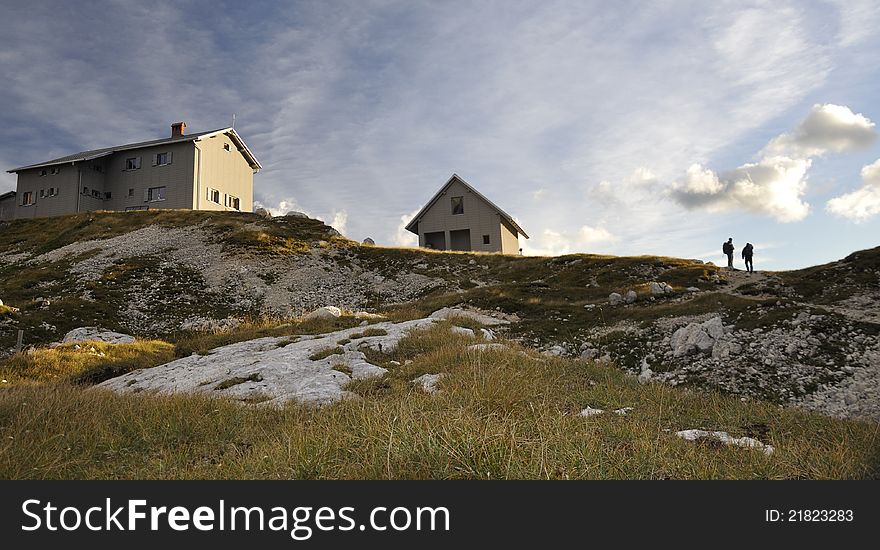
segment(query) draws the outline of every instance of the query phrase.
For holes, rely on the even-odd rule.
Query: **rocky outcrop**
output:
[[[89,341],[102,342],[113,344],[127,344],[132,343],[136,340],[133,336],[103,329],[96,327],[82,327],[71,330],[62,338],[62,343],[76,343]]]
[[[725,332],[721,317],[714,317],[702,323],[692,323],[675,331],[670,339],[674,357],[680,357],[696,353],[711,353],[716,344],[724,337]]]
[[[345,389],[350,380],[384,375],[388,370],[368,361],[361,347],[393,351],[400,339],[411,331],[431,326],[433,319],[419,319],[400,323],[377,323],[374,328],[383,330],[386,334],[349,339],[363,329],[353,328],[313,337],[273,337],[241,342],[217,348],[204,355],[193,355],[159,366],[134,372],[103,382],[99,387],[122,393],[194,393],[229,397],[247,403],[280,406],[290,400],[313,405],[329,404],[355,395]]]

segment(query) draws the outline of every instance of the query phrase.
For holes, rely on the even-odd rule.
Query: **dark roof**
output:
[[[0,200],[4,200],[11,197],[15,197],[16,195],[16,191],[10,191],[0,195]]]
[[[14,173],[25,170],[94,159],[109,155],[121,151],[168,144],[192,141],[215,134],[224,133],[230,136],[253,170],[258,170],[263,167],[250,151],[242,139],[233,128],[222,128],[215,130],[190,134],[179,137],[174,137],[115,146],[81,152],[54,159],[9,170],[8,173]]]
[[[527,239],[530,238],[526,233],[512,217],[456,174],[453,174],[450,178],[433,197],[413,218],[406,227],[406,230],[417,234],[418,232],[416,228],[418,220],[427,212],[456,180],[460,183],[495,210],[496,210],[501,217],[507,221],[521,234]]]

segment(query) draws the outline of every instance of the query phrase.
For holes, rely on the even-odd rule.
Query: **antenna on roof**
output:
[[[232,127],[234,130],[235,122],[235,115],[233,112],[232,117]]]

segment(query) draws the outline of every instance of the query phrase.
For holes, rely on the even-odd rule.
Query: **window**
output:
[[[132,157],[126,159],[125,164],[125,170],[135,170],[140,168],[141,162],[141,157]]]
[[[229,151],[230,151],[230,145],[227,143],[225,143],[224,146],[224,150]]]
[[[54,188],[50,188],[49,193],[50,196],[57,196],[59,192],[59,188],[58,188],[52,187]]]
[[[44,169],[39,172],[39,176],[42,177],[47,175],[47,170]]]
[[[54,167],[50,169],[50,174],[52,175],[56,175],[60,173],[60,168],[56,167]]]
[[[208,188],[207,191],[207,196],[208,200],[220,204],[220,194],[219,190]]]
[[[33,205],[35,201],[34,192],[29,191],[22,194],[22,206],[26,206]]]
[[[91,192],[91,196],[95,198],[101,198],[101,193],[99,190],[93,189]]]
[[[40,198],[44,198],[46,196],[45,191],[46,190],[42,189],[40,191]]]
[[[129,197],[133,197],[134,195],[134,190],[133,188],[129,188],[128,191],[128,195]]]
[[[154,160],[153,165],[155,166],[159,166],[171,164],[172,157],[171,153],[167,152],[162,152],[164,153],[159,153],[154,156]]]
[[[104,195],[104,199],[107,200],[111,199],[111,192],[105,192]]]
[[[98,171],[96,172],[102,173],[103,171],[103,167],[99,164],[95,164],[93,165],[92,166],[93,170]]]
[[[239,210],[240,206],[240,198],[230,195],[225,198],[225,206]]]
[[[148,191],[148,201],[160,201],[165,200],[166,189],[165,185],[161,187],[149,188]]]
[[[464,213],[463,204],[463,197],[451,197],[452,215],[458,215]]]
[[[483,235],[483,244],[485,245],[489,245],[490,243],[490,235]]]
[[[86,195],[90,194],[89,193],[88,187],[86,187],[84,186],[82,190],[82,194]]]

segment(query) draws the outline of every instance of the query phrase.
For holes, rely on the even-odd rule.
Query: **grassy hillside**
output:
[[[468,341],[439,327],[406,339],[392,358],[402,364],[384,379],[354,382],[351,389],[363,397],[320,409],[290,405],[281,410],[246,407],[234,402],[202,397],[119,395],[58,383],[42,385],[16,385],[0,392],[0,478],[342,478],[406,478],[565,479],[860,478],[877,476],[880,463],[877,425],[833,419],[759,403],[747,403],[715,393],[694,392],[658,384],[642,385],[613,367],[562,358],[546,359],[519,348],[479,353],[467,349]],[[676,438],[674,431],[699,427],[754,437],[777,447],[773,456],[752,450],[707,443],[695,444]],[[443,372],[439,394],[426,394],[408,382],[424,372]],[[576,414],[586,406],[605,409],[634,408],[626,417],[609,413],[584,419]]]
[[[338,235],[323,223],[305,218],[262,219],[252,214],[159,211],[89,214],[0,224],[0,389],[0,477],[7,478],[462,478],[866,478],[880,474],[880,444],[877,421],[842,420],[778,405],[800,405],[820,394],[807,408],[868,419],[879,410],[869,399],[850,404],[849,395],[869,395],[880,333],[880,248],[855,253],[839,262],[798,271],[759,274],[751,278],[692,260],[657,257],[615,257],[581,254],[558,257],[522,257],[361,246]],[[498,332],[507,349],[476,354],[447,324],[405,340],[393,355],[371,353],[369,360],[390,370],[386,378],[351,382],[349,389],[361,398],[317,409],[290,404],[279,412],[203,396],[115,395],[90,387],[107,378],[248,339],[316,334],[354,327],[363,321],[349,314],[331,321],[304,321],[299,315],[324,304],[369,311],[395,321],[421,318],[447,305],[481,308],[515,320]],[[673,357],[670,337],[675,330],[718,316],[729,340],[744,350],[728,358],[702,354]],[[695,428],[753,437],[778,449],[771,457],[749,449],[682,441],[673,432]],[[97,326],[138,336],[134,344],[89,343],[46,348],[72,328]],[[422,373],[444,373],[439,394],[427,395],[409,382]],[[231,331],[185,329],[192,320],[234,320]],[[577,416],[586,407],[609,410],[632,407],[630,415]],[[647,363],[662,383],[639,384],[635,377]],[[637,292],[636,302],[610,305],[609,293]],[[25,352],[9,355],[19,328],[25,331]],[[665,282],[672,291],[652,295],[651,283]]]

